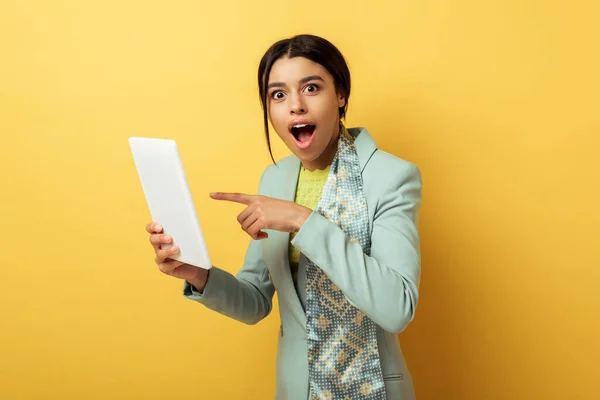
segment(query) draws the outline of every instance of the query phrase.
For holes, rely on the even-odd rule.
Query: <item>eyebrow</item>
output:
[[[323,82],[325,82],[323,78],[321,76],[317,75],[312,75],[303,78],[299,80],[299,84],[303,84],[313,80],[319,80]],[[282,82],[273,82],[268,84],[267,89],[269,89],[275,87],[282,87],[286,85]]]

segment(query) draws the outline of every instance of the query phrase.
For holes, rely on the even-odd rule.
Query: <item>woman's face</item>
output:
[[[338,108],[345,106],[345,99],[336,92],[335,84],[332,76],[324,67],[317,63],[302,57],[278,59],[273,65],[268,78],[267,100],[268,112],[271,123],[279,136],[290,150],[300,159],[304,167],[309,170],[322,169],[329,165],[335,155],[337,147],[337,138],[339,134],[339,113]]]

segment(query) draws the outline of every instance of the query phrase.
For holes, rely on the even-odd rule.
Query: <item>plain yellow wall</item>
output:
[[[395,2],[304,1],[296,4],[277,1],[32,1],[4,0],[0,3],[0,227],[2,247],[0,266],[0,399],[125,399],[272,399],[278,310],[257,326],[244,326],[181,297],[182,282],[158,273],[144,228],[149,216],[127,143],[129,135],[176,138],[215,265],[236,273],[241,264],[248,238],[237,226],[238,205],[212,202],[207,194],[214,190],[255,191],[261,171],[270,163],[263,136],[256,84],[256,66],[262,54],[273,41],[298,33],[315,33],[331,39],[348,58],[353,78],[348,124],[366,126],[382,148],[421,166],[424,182],[424,202],[421,215],[423,266],[420,303],[415,320],[400,338],[421,399],[600,399],[600,299],[600,111],[599,6],[592,0],[561,2],[511,0]],[[276,139],[275,157],[288,154]]]

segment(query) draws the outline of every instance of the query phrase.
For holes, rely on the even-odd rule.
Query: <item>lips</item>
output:
[[[313,141],[315,136],[314,133],[316,129],[316,125],[313,121],[307,120],[293,120],[288,126],[288,131],[292,136],[296,144],[299,148],[304,149],[308,148]]]

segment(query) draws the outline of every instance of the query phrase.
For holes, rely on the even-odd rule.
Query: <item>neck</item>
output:
[[[336,135],[333,135],[331,140],[327,147],[319,157],[315,161],[302,162],[302,167],[307,170],[312,172],[317,169],[322,170],[328,167],[332,162],[334,158],[337,151],[340,132],[339,127]]]

